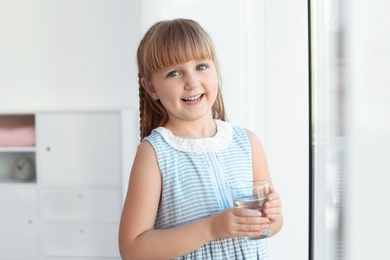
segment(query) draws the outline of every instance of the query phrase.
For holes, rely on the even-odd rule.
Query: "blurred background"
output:
[[[159,20],[182,17],[196,20],[207,30],[214,42],[222,73],[224,97],[229,121],[252,130],[259,136],[266,150],[269,166],[275,186],[282,198],[285,223],[281,233],[266,242],[271,259],[387,259],[386,240],[390,210],[385,201],[388,195],[387,182],[390,168],[387,162],[390,145],[390,58],[388,48],[390,44],[390,22],[387,14],[390,6],[386,0],[361,1],[317,0],[278,1],[256,0],[159,0],[0,0],[0,259],[118,259],[116,232],[132,161],[138,142],[138,84],[135,54],[139,41],[150,26]],[[8,143],[10,129],[25,137],[33,131],[31,143]],[[33,172],[19,167],[20,157],[31,161]]]

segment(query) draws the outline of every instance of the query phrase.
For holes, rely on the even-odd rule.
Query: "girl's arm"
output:
[[[270,188],[270,193],[264,206],[265,217],[270,218],[271,228],[271,236],[279,232],[283,225],[283,218],[282,214],[281,201],[278,194],[275,190],[269,171],[265,153],[261,143],[254,133],[246,129],[251,144],[252,150],[252,156],[253,176],[254,180],[267,180],[269,184]]]
[[[242,236],[256,236],[261,234],[261,229],[265,228],[267,224],[259,218],[260,212],[246,209],[239,209],[231,208],[217,213],[207,218],[177,227],[158,230],[154,229],[154,224],[160,199],[161,191],[161,176],[158,166],[156,156],[152,147],[149,142],[142,142],[138,148],[131,173],[128,190],[122,213],[119,232],[119,247],[121,255],[124,260],[129,259],[170,259],[184,255],[193,251],[212,240],[219,238],[224,238]]]

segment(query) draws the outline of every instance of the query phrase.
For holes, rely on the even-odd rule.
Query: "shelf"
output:
[[[35,180],[31,181],[17,181],[13,179],[0,179],[0,189],[11,188],[9,189],[20,188],[32,188],[37,187],[37,184]]]
[[[36,151],[36,147],[24,147],[20,146],[22,147],[0,147],[0,152],[34,152]]]

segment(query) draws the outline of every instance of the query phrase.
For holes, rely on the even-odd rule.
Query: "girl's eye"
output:
[[[204,64],[199,65],[197,66],[197,70],[206,70],[207,68],[208,67]]]
[[[179,75],[179,72],[177,71],[173,71],[169,72],[167,76],[170,77],[174,77]]]

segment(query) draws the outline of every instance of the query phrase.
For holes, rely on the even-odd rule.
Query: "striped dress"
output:
[[[252,162],[250,142],[244,129],[240,128],[219,120],[215,120],[217,131],[216,135],[210,138],[194,139],[184,139],[174,136],[168,129],[161,127],[154,129],[150,135],[145,138],[154,148],[162,177],[162,193],[155,223],[155,229],[168,228],[185,224],[204,218],[232,206],[232,197],[229,187],[239,182],[252,180]],[[243,238],[234,238],[230,239],[217,239],[206,244],[194,251],[176,259],[219,259],[223,260],[238,259],[244,259],[248,260],[257,259],[263,260],[268,259],[265,240],[250,240]]]

